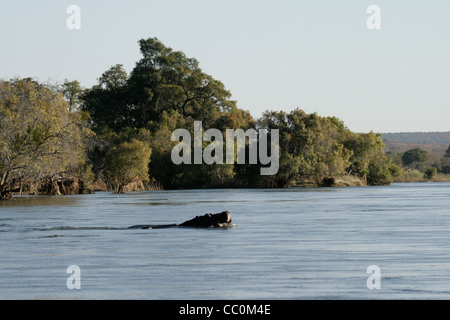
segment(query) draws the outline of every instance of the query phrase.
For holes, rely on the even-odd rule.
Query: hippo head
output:
[[[212,219],[216,221],[216,223],[230,223],[232,222],[232,218],[230,213],[227,211],[223,211],[223,212],[212,215],[210,215]]]
[[[222,225],[223,224],[232,222],[232,218],[230,213],[227,211],[223,211],[223,212],[215,214],[209,214],[209,213],[202,216],[198,216],[191,220],[189,220],[180,225],[183,225],[181,226],[202,227],[217,227]]]

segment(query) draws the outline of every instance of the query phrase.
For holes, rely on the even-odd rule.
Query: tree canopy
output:
[[[83,126],[83,114],[70,112],[68,104],[56,89],[28,79],[13,79],[12,81],[0,81],[0,193],[4,197],[22,181],[38,182],[64,174],[74,174],[86,161],[85,155],[84,140],[92,132]]]
[[[450,158],[450,146],[449,146],[445,153],[444,157],[449,158]]]
[[[150,158],[151,150],[149,145],[139,140],[134,140],[130,142],[122,142],[119,146],[111,148],[107,153],[105,157],[106,176],[107,182],[111,189],[118,193],[123,193],[125,188],[128,184],[137,180],[145,181],[149,181],[148,166]]]
[[[186,119],[191,118],[201,120],[208,126],[213,124],[220,116],[222,111],[232,111],[236,109],[236,101],[230,100],[231,94],[225,87],[223,83],[202,71],[197,60],[193,58],[188,58],[182,51],[175,51],[161,43],[157,38],[141,39],[139,42],[142,58],[137,62],[129,77],[121,64],[114,65],[100,77],[98,85],[85,92],[83,110],[90,113],[95,124],[99,125],[103,124],[115,130],[119,130],[125,127],[146,127],[149,122],[157,121],[162,114],[171,110],[178,112]]]
[[[307,178],[315,180],[319,185],[324,178],[329,178],[352,174],[358,176],[369,184],[389,184],[399,169],[393,164],[388,156],[383,152],[383,145],[380,136],[371,132],[367,134],[357,134],[350,131],[341,120],[334,117],[321,117],[316,114],[307,114],[299,108],[289,113],[281,112],[266,112],[258,123],[264,128],[278,128],[280,132],[280,147],[281,153],[280,170],[276,176],[274,185],[283,187],[288,186],[293,182]]]
[[[405,152],[402,157],[402,161],[404,165],[416,169],[424,162],[429,158],[430,154],[426,151],[422,149],[418,148],[415,148]]]
[[[316,114],[307,114],[299,108],[289,113],[268,111],[256,122],[248,111],[240,110],[223,83],[202,71],[197,60],[166,46],[156,38],[139,40],[139,47],[142,56],[128,76],[121,64],[113,66],[100,77],[98,85],[84,92],[82,109],[91,115],[94,130],[101,135],[109,130],[120,132],[129,128],[143,128],[149,131],[151,138],[149,143],[152,149],[149,170],[150,176],[160,182],[166,188],[202,187],[207,186],[244,186],[248,187],[269,186],[286,187],[305,179],[314,180],[319,185],[324,178],[353,174],[370,184],[389,184],[400,169],[384,152],[380,136],[373,133],[355,134],[348,129],[341,120],[334,117],[321,117]],[[170,141],[171,132],[178,128],[186,128],[192,132],[193,120],[200,120],[206,129],[215,128],[224,132],[228,128],[280,129],[280,170],[274,177],[260,177],[259,172],[260,164],[230,165],[176,165],[171,162],[170,157],[174,143]]]
[[[223,83],[202,70],[198,61],[165,45],[155,37],[138,41],[141,56],[129,74],[121,64],[115,64],[99,76],[97,84],[85,90],[79,82],[66,80],[62,86],[43,85],[31,79],[0,81],[0,192],[4,195],[17,189],[18,181],[43,181],[70,175],[103,181],[109,190],[121,193],[132,182],[154,182],[164,188],[236,187],[287,187],[308,181],[317,185],[327,185],[337,177],[353,176],[370,185],[388,184],[402,171],[392,158],[384,153],[380,135],[372,132],[360,134],[350,131],[341,120],[335,117],[321,117],[315,113],[309,114],[298,108],[290,112],[278,111],[266,111],[260,119],[255,120],[249,112],[238,107]],[[226,136],[227,129],[266,130],[279,129],[279,171],[273,176],[260,176],[261,162],[240,164],[173,164],[170,153],[177,142],[170,140],[173,131],[180,128],[187,129],[193,137],[194,121],[201,121],[205,131],[214,128]],[[412,164],[422,161],[416,150],[415,154],[404,154],[404,163]],[[246,139],[244,148],[247,160],[250,150],[250,142]],[[203,141],[202,152],[209,144]]]

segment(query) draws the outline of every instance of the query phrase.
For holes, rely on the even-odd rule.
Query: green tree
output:
[[[148,164],[150,160],[151,151],[150,146],[141,141],[134,140],[130,142],[124,142],[108,151],[105,157],[105,171],[107,184],[111,190],[117,193],[123,193],[126,186],[132,182],[136,182],[138,180],[145,181],[149,181]]]
[[[415,148],[405,152],[402,157],[402,161],[404,166],[408,166],[412,169],[419,169],[422,163],[426,161],[429,157],[429,153],[425,150],[419,148]]]
[[[351,164],[348,169],[348,173],[357,175],[364,178],[366,177],[369,171],[369,165],[372,159],[378,155],[376,154],[383,153],[383,144],[379,136],[371,132],[369,133],[357,134],[353,134],[344,142],[347,148],[353,151],[351,158]]]
[[[81,101],[81,96],[83,92],[83,90],[79,82],[80,81],[75,80],[73,81],[69,81],[66,79],[63,84],[61,89],[64,97],[68,101],[69,105],[69,110],[70,112],[76,109],[80,103]]]
[[[100,130],[104,130],[106,126],[115,131],[120,131],[120,129],[127,127],[136,127],[136,117],[139,115],[133,115],[133,107],[130,103],[128,88],[126,84],[127,78],[127,74],[122,65],[118,64],[105,71],[99,79],[99,83],[90,89],[85,90],[82,96],[82,101],[81,109],[89,113],[92,119],[92,126],[95,131]]]
[[[139,41],[142,58],[136,65],[131,74],[128,82],[132,99],[132,103],[141,116],[142,125],[149,121],[157,118],[162,111],[174,110],[180,113],[185,118],[191,117],[197,120],[202,120],[205,126],[210,126],[218,117],[221,111],[228,110],[235,106],[235,101],[230,100],[231,94],[225,87],[223,83],[203,72],[199,66],[199,62],[194,58],[188,58],[182,51],[175,51],[165,45],[156,38],[148,38]]]
[[[180,186],[180,179],[183,173],[182,167],[174,164],[171,159],[171,154],[172,148],[178,143],[171,140],[172,132],[176,129],[181,128],[185,128],[186,124],[184,118],[177,112],[172,110],[168,112],[163,111],[158,120],[149,122],[148,127],[151,134],[150,143],[152,150],[149,168],[150,176],[159,183],[166,189],[171,189]]]
[[[283,112],[266,112],[258,122],[259,126],[266,129],[275,128],[280,129],[280,170],[276,176],[271,178],[276,181],[271,185],[278,186],[288,186],[296,181],[307,180],[314,180],[318,185],[325,181],[332,181],[336,177],[348,174],[356,175],[364,180],[369,184],[389,184],[395,176],[401,175],[401,169],[393,163],[392,158],[386,155],[383,149],[383,144],[379,135],[372,132],[365,134],[357,134],[350,131],[341,120],[335,117],[321,117],[316,114],[307,114],[299,108],[289,113]]]
[[[102,74],[97,84],[83,94],[82,109],[90,114],[92,121],[92,128],[97,134],[95,146],[90,154],[94,169],[99,177],[104,170],[104,158],[108,149],[130,139],[120,140],[125,128],[144,129],[150,130],[152,154],[149,169],[150,175],[166,188],[181,187],[192,187],[206,185],[225,185],[230,183],[238,173],[234,165],[188,166],[176,166],[171,161],[171,148],[176,144],[170,141],[171,133],[178,128],[193,129],[193,120],[202,120],[204,129],[215,128],[224,132],[229,128],[247,128],[254,127],[256,122],[248,112],[237,108],[235,101],[231,100],[231,94],[220,81],[202,71],[197,60],[186,56],[183,52],[173,50],[155,38],[139,40],[139,46],[142,57],[128,76],[121,64],[113,66]]]
[[[85,156],[84,140],[87,136],[92,135],[91,131],[83,127],[85,114],[77,112],[69,112],[68,104],[56,90],[52,87],[44,85],[30,79],[14,79],[13,81],[0,81],[0,197],[6,197],[25,181],[31,183],[40,183],[47,179],[52,179],[79,171],[80,167],[85,166],[86,154]]]
[[[197,60],[186,56],[183,52],[173,50],[155,38],[141,39],[139,43],[142,56],[128,77],[122,65],[118,64],[103,73],[99,80],[99,84],[86,91],[83,97],[83,110],[90,112],[94,125],[106,125],[116,131],[124,127],[133,127],[142,128],[147,126],[149,122],[157,121],[162,112],[173,110],[179,113],[186,119],[190,118],[203,121],[204,125],[209,127],[226,112],[236,112],[236,102],[230,99],[232,94],[225,88],[223,83],[202,71]]]
[[[197,60],[166,46],[155,37],[138,41],[142,56],[128,76],[122,65],[113,66],[100,77],[97,85],[86,91],[83,97],[82,109],[89,112],[92,118],[92,127],[97,134],[98,146],[93,154],[95,160],[94,171],[98,174],[103,171],[107,150],[126,141],[130,142],[131,136],[124,138],[123,133],[146,128],[149,132],[149,137],[146,141],[152,148],[149,170],[151,177],[162,183],[165,188],[242,185],[246,186],[270,186],[287,187],[301,180],[311,179],[319,183],[325,178],[332,178],[350,173],[374,184],[388,182],[400,170],[384,152],[380,136],[373,133],[358,135],[352,132],[337,117],[321,117],[316,114],[307,114],[299,109],[289,112],[267,111],[258,121],[254,120],[249,112],[239,109],[223,83],[202,71]],[[226,129],[280,129],[280,169],[275,176],[260,177],[260,164],[230,165],[174,165],[171,160],[171,150],[176,142],[170,141],[171,133],[178,128],[185,128],[192,132],[194,120],[201,120],[205,131],[210,128],[220,129],[224,135]],[[247,155],[250,148],[246,145]]]
[[[424,178],[428,180],[429,180],[433,179],[436,175],[438,170],[436,170],[438,169],[434,167],[430,167],[426,169],[424,173]]]
[[[191,154],[193,154],[193,149],[194,145],[193,140],[193,121],[184,119],[183,115],[174,110],[162,113],[158,121],[153,122],[148,125],[153,133],[151,138],[152,154],[150,165],[149,165],[151,177],[160,182],[165,189],[178,188],[220,187],[233,185],[236,173],[234,164],[215,164],[209,165],[205,164],[197,165],[193,165],[184,164],[176,165],[172,162],[171,157],[172,148],[179,142],[171,141],[171,136],[173,131],[178,128],[186,128],[191,134]],[[203,142],[203,148],[210,144],[207,142]]]
[[[449,158],[450,158],[450,146],[449,146],[445,153],[444,157]]]
[[[450,174],[450,158],[448,157],[442,157],[439,166],[439,172],[446,174]]]
[[[280,171],[271,179],[275,179],[274,185],[281,187],[288,186],[297,180],[308,177],[314,179],[319,183],[325,177],[329,177],[338,176],[344,174],[346,169],[349,164],[350,150],[346,149],[343,143],[344,138],[350,132],[339,119],[335,118],[320,117],[316,114],[307,114],[299,108],[289,113],[272,111],[264,113],[263,117],[258,122],[258,126],[265,129],[280,129]]]
[[[394,178],[401,176],[403,172],[400,167],[393,163],[393,158],[384,154],[379,154],[371,160],[368,166],[368,172],[366,177],[368,185],[388,185],[393,182]]]
[[[113,91],[118,90],[126,86],[128,78],[128,74],[124,69],[122,64],[116,64],[102,74],[102,75],[98,80],[100,86],[104,89]]]

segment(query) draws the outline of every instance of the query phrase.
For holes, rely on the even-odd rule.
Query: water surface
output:
[[[450,183],[416,183],[379,187],[263,189],[256,190],[236,189],[140,192],[118,195],[109,193],[56,197],[26,197],[0,202],[0,299],[450,299]],[[178,223],[209,212],[214,213],[229,210],[237,227],[229,229],[201,229],[181,228],[142,230],[126,230],[128,226],[139,224],[165,224]],[[369,265],[378,265],[381,271],[381,290],[368,290],[366,283],[369,275],[366,270]],[[66,271],[70,264],[79,266],[81,273],[81,290],[68,290],[66,283],[69,276]]]

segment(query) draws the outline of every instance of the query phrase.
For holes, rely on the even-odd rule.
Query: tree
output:
[[[450,158],[450,146],[449,146],[445,153],[444,157],[449,158]]]
[[[171,158],[172,148],[179,143],[170,139],[173,131],[178,128],[185,128],[191,131],[191,138],[193,138],[193,121],[184,118],[181,114],[174,110],[162,113],[158,121],[151,122],[149,125],[150,129],[153,133],[150,140],[152,148],[151,160],[149,166],[151,177],[162,184],[165,189],[180,188],[219,187],[228,186],[234,183],[235,171],[235,166],[232,164],[215,164],[209,165],[205,164],[197,165],[184,165],[186,164],[175,165]],[[203,142],[203,148],[210,144],[207,142]],[[191,140],[192,155],[194,144]]]
[[[281,111],[268,111],[256,122],[249,112],[239,109],[223,83],[202,71],[197,60],[167,46],[156,38],[139,40],[139,48],[142,56],[128,76],[119,63],[103,73],[98,84],[87,90],[83,97],[82,109],[89,112],[92,118],[92,127],[101,141],[93,154],[98,165],[93,167],[97,174],[104,171],[106,151],[123,143],[122,132],[144,129],[148,130],[150,138],[147,143],[151,148],[150,175],[166,188],[242,185],[246,186],[270,186],[287,187],[301,180],[312,180],[319,184],[324,179],[332,180],[339,175],[352,174],[373,184],[384,183],[400,170],[394,166],[391,157],[386,156],[380,136],[373,133],[358,135],[352,132],[337,117],[323,117],[297,109],[289,113]],[[175,143],[170,138],[174,129],[183,128],[192,132],[194,120],[201,120],[204,130],[212,128],[219,129],[224,134],[226,129],[279,129],[280,167],[276,175],[265,177],[259,175],[260,163],[240,165],[175,165],[171,160],[171,150]],[[246,154],[250,151],[247,143]],[[126,141],[131,141],[129,136]]]
[[[132,113],[133,108],[129,102],[129,94],[127,86],[127,74],[120,63],[105,71],[99,79],[99,83],[91,88],[85,91],[82,96],[82,109],[90,114],[94,130],[103,130],[105,126],[110,128],[115,131],[120,131],[120,129],[127,127],[136,127],[136,118]]]
[[[426,161],[429,157],[429,153],[425,150],[419,148],[415,148],[405,152],[402,157],[402,161],[404,166],[408,166],[412,169],[418,169],[422,163]]]
[[[450,174],[450,157],[442,157],[439,166],[439,172],[446,174]]]
[[[165,45],[156,38],[148,38],[139,41],[142,59],[138,61],[130,76],[129,83],[134,100],[133,104],[140,113],[150,118],[142,120],[152,120],[164,110],[174,110],[182,114],[184,118],[191,117],[197,120],[202,120],[205,126],[209,126],[218,117],[219,113],[235,106],[235,101],[229,100],[231,93],[225,89],[224,84],[201,70],[199,63],[195,58],[188,58],[182,51],[175,51]]]
[[[383,144],[379,135],[372,132],[365,134],[357,134],[350,131],[341,120],[335,117],[321,117],[316,114],[307,114],[299,108],[289,113],[283,112],[266,112],[258,121],[258,125],[263,128],[276,128],[280,130],[280,170],[274,178],[273,186],[288,186],[294,182],[309,179],[320,185],[333,181],[335,177],[350,174],[357,176],[370,184],[387,184],[392,182],[393,177],[401,174],[401,169],[393,163],[392,158],[386,155],[383,149]]]
[[[98,80],[100,85],[103,89],[110,90],[117,90],[126,86],[128,78],[128,74],[124,69],[122,64],[117,64],[110,67],[110,69],[104,72]]]
[[[434,167],[430,167],[426,169],[424,173],[424,178],[428,180],[429,180],[433,179],[436,175],[438,170],[436,170],[438,169]]]
[[[202,71],[197,60],[193,58],[188,58],[182,51],[175,51],[165,45],[155,38],[141,39],[139,43],[142,59],[137,62],[129,77],[120,64],[115,65],[101,75],[99,79],[99,84],[86,92],[83,97],[83,109],[91,114],[95,124],[104,124],[115,130],[119,130],[124,127],[145,127],[149,122],[157,120],[162,112],[173,110],[181,114],[185,119],[190,118],[203,121],[204,125],[209,126],[221,116],[222,112],[236,110],[236,101],[230,100],[231,94],[225,87],[223,83]]]
[[[275,180],[273,184],[279,187],[285,187],[300,179],[309,178],[314,179],[318,184],[325,177],[329,177],[338,176],[344,173],[349,163],[349,158],[351,154],[344,146],[342,142],[343,137],[347,135],[349,131],[338,118],[331,118],[321,117],[316,114],[307,114],[299,108],[289,113],[281,112],[266,112],[258,122],[258,126],[265,129],[279,129],[280,133],[280,169],[273,179]]]
[[[372,159],[377,153],[382,152],[383,145],[379,136],[378,136],[372,132],[369,133],[353,134],[345,141],[345,146],[353,152],[351,158],[351,164],[348,169],[348,173],[357,175],[364,178],[366,177],[369,171],[369,165]]]
[[[83,92],[83,90],[80,85],[79,81],[75,80],[73,81],[69,81],[66,79],[62,86],[62,91],[64,98],[66,98],[69,104],[69,110],[70,112],[76,109],[81,101],[81,96]]]
[[[393,182],[394,178],[401,176],[403,172],[400,167],[393,163],[393,158],[384,154],[377,154],[370,162],[368,166],[368,172],[366,177],[368,185],[388,185]]]
[[[145,181],[149,181],[148,164],[150,160],[151,151],[150,146],[141,141],[134,140],[130,142],[123,142],[118,146],[113,148],[106,154],[105,161],[106,178],[108,186],[116,193],[123,193],[126,186],[130,183],[138,180]]]
[[[150,131],[151,139],[150,144],[152,149],[149,173],[166,188],[199,186],[206,185],[228,185],[237,174],[234,165],[188,166],[176,166],[171,161],[171,149],[175,143],[170,142],[171,132],[178,128],[192,128],[193,120],[201,120],[205,129],[214,128],[224,131],[230,128],[246,128],[254,127],[256,123],[249,112],[237,108],[235,101],[231,100],[231,94],[220,81],[202,71],[197,60],[186,56],[183,52],[171,49],[155,38],[139,40],[139,46],[142,57],[136,64],[129,76],[120,64],[113,66],[99,77],[98,84],[87,90],[83,95],[82,109],[90,114],[92,121],[92,128],[97,134],[97,143],[91,155],[96,173],[100,175],[104,170],[104,163],[103,159],[106,155],[106,150],[123,142],[118,139],[127,128],[140,129],[144,128]]]
[[[0,197],[6,197],[25,181],[32,183],[39,183],[47,179],[51,179],[78,171],[80,167],[85,165],[85,151],[82,139],[93,133],[83,127],[84,115],[78,112],[69,112],[68,104],[53,87],[44,85],[30,79],[14,79],[13,81],[0,81]]]

